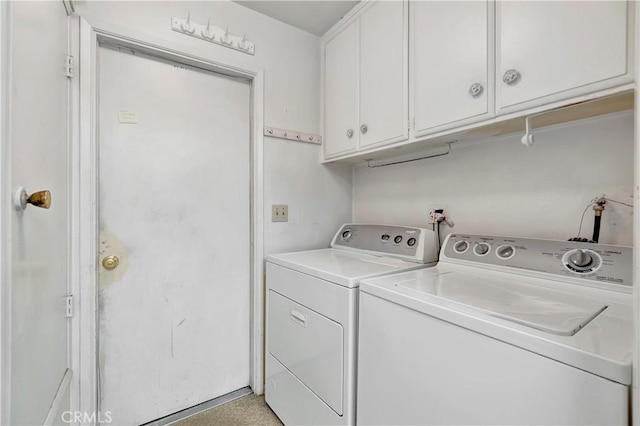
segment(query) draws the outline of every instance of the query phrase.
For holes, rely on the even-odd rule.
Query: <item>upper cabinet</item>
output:
[[[353,151],[357,148],[358,116],[358,24],[357,22],[340,33],[325,46],[325,140],[324,144],[325,155],[338,155]]]
[[[567,98],[632,81],[628,41],[632,36],[628,23],[633,15],[628,12],[629,3],[622,1],[517,1],[498,1],[496,5],[496,44],[497,82],[496,100],[498,112],[510,112]]]
[[[482,0],[452,1],[417,1],[363,1],[324,37],[325,125],[324,142],[325,160],[379,158],[391,153],[419,151],[424,144],[435,141],[440,144],[450,141],[517,131],[523,116],[599,98],[603,101],[597,108],[600,114],[612,112],[620,102],[603,103],[612,94],[623,94],[633,89],[634,1],[505,1]],[[566,113],[566,120],[582,117]],[[587,107],[582,115],[594,114]]]
[[[325,138],[324,149],[326,158],[335,157],[361,149],[366,149],[408,139],[408,15],[406,2],[381,1],[368,3],[362,13],[326,43],[324,63],[325,95]]]
[[[434,131],[458,126],[485,119],[490,115],[493,90],[493,74],[490,70],[490,43],[493,39],[492,20],[493,5],[486,1],[417,1],[410,4],[412,106],[415,134],[420,135]]]
[[[360,147],[376,146],[406,139],[408,135],[408,34],[406,2],[382,1],[376,3],[360,17]]]

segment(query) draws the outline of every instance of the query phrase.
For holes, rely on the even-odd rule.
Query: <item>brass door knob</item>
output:
[[[18,211],[23,211],[26,207],[28,203],[36,207],[47,209],[49,209],[51,205],[51,195],[50,191],[46,190],[39,191],[32,194],[28,195],[25,189],[21,187],[16,191],[15,200],[15,206]]]
[[[102,263],[103,267],[108,270],[112,270],[118,267],[119,263],[119,259],[116,255],[111,255],[104,258],[103,257]]]

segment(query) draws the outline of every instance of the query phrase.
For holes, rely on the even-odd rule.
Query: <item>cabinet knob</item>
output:
[[[478,83],[473,83],[469,88],[469,94],[473,97],[475,98],[481,95],[483,91],[483,87],[482,84]]]
[[[368,126],[366,124],[362,124],[360,127],[360,130],[362,134],[366,134],[368,130]]]
[[[347,137],[350,139],[352,138],[354,133],[352,129],[348,129],[346,133]]]
[[[512,85],[518,81],[520,79],[521,75],[517,70],[513,69],[509,69],[504,73],[503,78],[503,82],[507,84],[508,85]]]

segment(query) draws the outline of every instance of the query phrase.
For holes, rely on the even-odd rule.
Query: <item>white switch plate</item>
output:
[[[287,222],[288,220],[288,205],[272,205],[272,222]]]

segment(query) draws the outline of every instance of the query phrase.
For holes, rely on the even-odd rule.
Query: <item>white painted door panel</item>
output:
[[[100,262],[107,254],[120,257],[120,266],[110,271],[99,266],[99,297],[100,403],[102,412],[111,411],[115,424],[138,424],[150,421],[248,385],[250,378],[249,362],[250,276],[250,151],[249,116],[250,86],[246,82],[148,57],[102,47],[99,51],[99,122]],[[119,123],[119,111],[134,113],[138,124]]]
[[[325,156],[329,157],[350,152],[356,150],[359,132],[358,127],[358,23],[356,22],[344,30],[326,45],[325,56],[325,139],[324,144]]]
[[[360,126],[367,126],[366,132],[360,128],[360,148],[403,140],[408,137],[408,115],[407,36],[407,4],[403,1],[380,1],[364,12],[360,19]]]
[[[473,118],[482,119],[489,111],[489,93],[488,70],[489,40],[489,1],[448,2],[442,1],[425,1],[411,3],[411,38],[412,44],[413,108],[416,134],[423,134],[433,128],[452,127],[458,125],[460,121]],[[470,92],[471,85],[478,83],[482,88],[481,92],[474,97]]]
[[[68,159],[68,83],[64,67],[68,44],[68,21],[62,2],[12,2],[11,103],[11,187],[24,186],[29,193],[45,189],[51,191],[52,203],[49,210],[28,206],[24,213],[4,212],[11,215],[12,270],[11,275],[11,424],[43,424],[67,368],[68,341],[65,299],[68,289],[68,200],[67,181]]]
[[[612,78],[624,76],[627,71],[627,3],[623,1],[581,1],[577,2],[551,1],[500,1],[496,3],[497,36],[497,108],[519,109],[551,101],[552,96],[568,97],[588,92],[593,89],[590,85]],[[515,84],[507,85],[502,80],[504,73],[510,69],[517,70],[522,76]]]

